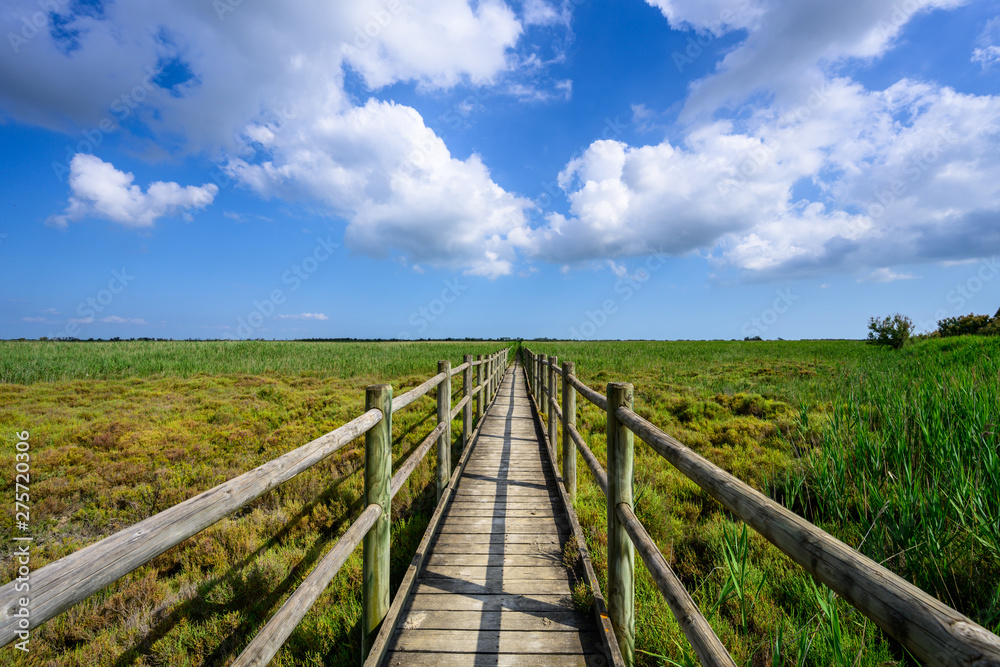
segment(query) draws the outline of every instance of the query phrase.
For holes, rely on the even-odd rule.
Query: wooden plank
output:
[[[528,554],[515,554],[505,553],[491,554],[487,553],[479,554],[449,554],[437,552],[431,555],[427,561],[427,568],[444,565],[485,567],[490,565],[491,559],[502,557],[505,566],[522,568],[535,567],[543,567],[563,564],[563,559],[558,551],[554,550],[547,554],[536,553]]]
[[[515,533],[506,535],[495,533],[473,533],[469,534],[457,533],[439,535],[434,547],[435,552],[440,544],[499,544],[548,545],[553,544],[561,546],[565,541],[565,534],[548,533],[536,535]]]
[[[511,507],[529,506],[531,507],[542,506],[539,502],[539,497],[524,498],[501,496],[486,496],[481,494],[459,493],[456,488],[453,498],[453,502],[457,504],[465,503],[474,504],[488,504],[491,506],[501,502],[504,506]],[[547,498],[543,497],[541,499],[545,507],[556,508],[561,508],[562,506],[557,496],[550,494]]]
[[[550,654],[542,656],[531,654],[504,654],[487,657],[478,653],[440,653],[407,652],[403,653],[390,653],[387,664],[397,667],[409,666],[416,667],[481,667],[486,664],[495,667],[605,667],[608,663],[602,654],[570,654],[564,655]]]
[[[405,630],[467,630],[473,627],[496,629],[504,631],[565,632],[593,631],[595,627],[593,620],[575,611],[549,611],[533,613],[509,610],[485,610],[476,614],[465,611],[418,611],[408,614],[406,621],[401,627]]]
[[[537,595],[569,595],[571,591],[568,580],[531,580],[473,581],[441,579],[426,577],[421,577],[415,589],[415,594],[490,594]]]
[[[506,631],[483,629],[467,630],[398,630],[394,643],[394,651],[427,651],[443,653],[453,652],[458,653],[478,652],[491,654],[522,653],[540,655],[551,654],[594,653],[598,644],[596,635],[580,632],[562,632]]]
[[[500,557],[501,565],[472,566],[453,563],[426,566],[424,574],[427,578],[439,577],[458,578],[469,581],[483,581],[493,577],[501,576],[505,579],[524,580],[542,579],[549,580],[570,580],[569,571],[562,565],[539,566],[525,567],[508,565],[505,560]]]
[[[459,518],[472,518],[490,516],[497,518],[548,518],[554,521],[561,514],[550,508],[542,509],[495,507],[486,507],[466,506],[458,508],[452,507],[448,513],[448,517]]]
[[[485,609],[495,609],[532,612],[542,612],[551,613],[573,611],[574,607],[571,596],[555,594],[531,594],[517,595],[484,593],[460,595],[444,595],[436,594],[415,594],[409,600],[406,608],[408,613],[416,611],[446,610],[469,612],[481,612]]]
[[[517,533],[552,534],[568,533],[568,523],[563,519],[547,518],[543,517],[535,518],[524,518],[502,517],[485,518],[453,516],[447,516],[442,524],[440,533],[470,532],[502,532],[508,534]]]
[[[487,555],[501,552],[505,555],[534,555],[561,558],[563,553],[563,541],[556,541],[543,543],[537,542],[522,543],[498,541],[494,542],[484,541],[476,543],[454,540],[448,541],[439,541],[434,547],[434,554],[448,555],[453,554],[476,555]]]

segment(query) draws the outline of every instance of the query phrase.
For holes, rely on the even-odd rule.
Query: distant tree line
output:
[[[1000,308],[994,316],[972,314],[945,318],[937,321],[937,330],[919,337],[924,338],[941,338],[965,335],[978,335],[987,336],[1000,335]],[[867,343],[886,346],[896,349],[901,348],[912,337],[914,329],[913,322],[906,316],[897,313],[886,317],[873,317],[869,319]]]

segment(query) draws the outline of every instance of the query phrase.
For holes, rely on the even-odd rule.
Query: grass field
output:
[[[920,342],[897,353],[852,342],[532,343],[532,349],[576,362],[579,377],[600,391],[609,380],[635,384],[637,411],[706,457],[995,631],[1000,630],[1000,469],[997,428],[1000,405],[1000,341],[985,337]],[[290,450],[360,414],[366,384],[390,381],[397,394],[435,373],[437,359],[493,351],[497,343],[118,342],[114,343],[0,342],[0,431],[12,445],[15,432],[30,430],[32,451],[32,530],[37,540],[33,569]],[[90,665],[224,664],[248,642],[360,510],[362,450],[352,445],[32,633],[30,659],[0,651],[0,663]],[[834,599],[755,533],[745,533],[710,499],[636,440],[637,512],[740,665],[878,665],[908,662],[899,649],[842,601]],[[360,556],[357,552],[279,654],[276,664],[355,664],[359,649]],[[641,664],[687,664],[687,645],[651,580],[637,559],[637,644]],[[393,502],[394,585],[408,563],[433,503],[433,451]],[[601,576],[605,570],[604,501],[581,460],[577,508]],[[394,460],[401,460],[434,425],[433,395],[394,416]],[[599,458],[604,460],[604,414],[580,399],[579,426]],[[12,579],[13,561],[4,554],[4,575]],[[0,528],[11,534],[13,516],[2,517]],[[10,497],[13,480],[7,475],[2,490]]]
[[[1000,435],[1000,341],[986,337],[922,341],[898,353],[853,342],[552,343],[532,345],[533,350],[576,362],[577,377],[602,392],[608,381],[633,382],[636,411],[707,458],[997,633],[1000,629]],[[917,664],[861,615],[811,579],[762,538],[732,520],[721,507],[636,438],[637,513],[738,662],[743,665],[850,665]],[[682,665],[691,662],[687,644],[647,572],[637,558],[637,644],[641,664],[660,664],[662,655]],[[605,500],[580,458],[577,509],[603,582],[606,554]],[[578,426],[602,463],[606,460],[603,413],[578,397]]]
[[[390,381],[397,395],[436,373],[438,358],[461,363],[463,353],[484,354],[502,347],[496,343],[381,344],[136,342],[82,343],[3,342],[0,347],[0,427],[13,472],[15,432],[30,431],[33,570],[291,450],[363,413],[365,385]],[[31,652],[27,657],[9,647],[0,651],[0,664],[121,665],[222,664],[239,652],[331,546],[361,509],[363,449],[359,441],[165,554],[32,633]],[[360,652],[360,554],[358,550],[277,657],[277,665],[325,664],[354,665]],[[435,457],[433,450],[393,501],[392,540],[394,586],[399,582],[433,509]],[[400,463],[437,421],[434,392],[394,416],[394,463]],[[12,580],[15,566],[8,550],[3,559],[4,582]],[[2,514],[0,532],[13,535],[13,514]],[[13,498],[13,474],[4,476],[3,493]]]

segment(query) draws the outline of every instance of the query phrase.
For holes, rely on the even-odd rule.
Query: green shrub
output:
[[[993,336],[1000,335],[1000,318],[994,318],[986,325],[978,331],[978,335]]]
[[[938,321],[938,331],[942,337],[978,334],[983,329],[991,324],[991,318],[986,315],[977,315],[969,313],[968,315],[945,318]]]
[[[867,340],[869,344],[890,346],[894,349],[899,349],[905,344],[914,330],[914,326],[911,319],[898,313],[884,318],[871,317],[868,326],[869,332]]]

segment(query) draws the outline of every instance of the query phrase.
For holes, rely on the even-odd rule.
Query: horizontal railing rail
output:
[[[271,659],[360,542],[365,542],[364,568],[365,572],[363,642],[376,631],[389,606],[389,504],[436,441],[439,445],[438,480],[450,474],[451,421],[461,413],[463,418],[462,448],[468,446],[474,404],[477,423],[494,396],[508,361],[510,347],[474,360],[467,354],[463,363],[452,369],[447,361],[439,363],[438,374],[393,400],[391,386],[377,385],[367,388],[365,412],[330,432],[294,450],[32,572],[28,620],[15,614],[24,595],[16,590],[17,580],[0,587],[0,647],[79,603],[163,553],[332,455],[362,435],[366,436],[365,509],[237,659],[237,665],[264,665]],[[436,388],[438,397],[437,425],[391,477],[391,416]],[[463,397],[452,407],[451,378],[461,372],[463,379]],[[473,368],[477,375],[473,390]]]
[[[558,360],[521,348],[525,368],[529,370],[529,386],[550,415],[549,439],[555,440],[552,416],[562,414],[564,479],[571,473],[575,490],[575,451],[580,451],[608,500],[609,612],[627,662],[633,661],[630,642],[635,633],[631,594],[621,590],[632,586],[630,566],[633,545],[638,551],[700,660],[707,665],[732,665],[732,660],[686,592],[674,585],[680,583],[632,509],[631,488],[632,433],[636,434],[657,453],[762,536],[929,665],[982,667],[1000,665],[1000,638],[978,624],[708,461],[632,410],[632,385],[625,383],[609,383],[605,397],[579,380],[570,361],[561,368],[563,405],[560,413],[554,377]],[[608,468],[606,473],[575,427],[576,392],[607,413]],[[612,536],[613,531],[627,532],[627,545]],[[626,463],[627,478],[612,462]]]

